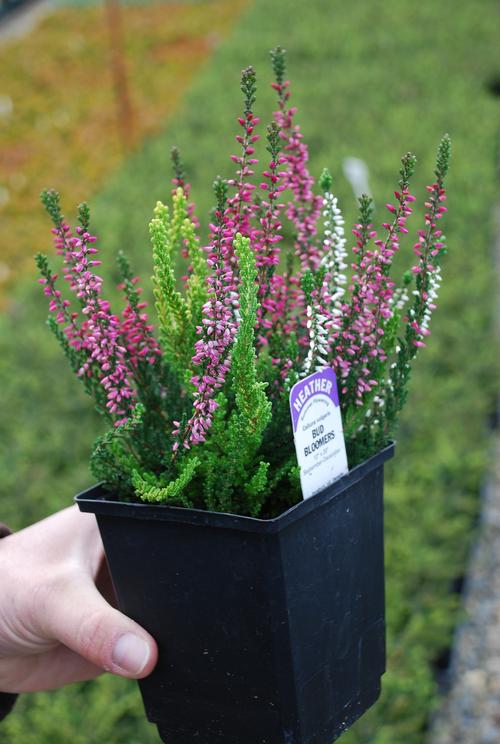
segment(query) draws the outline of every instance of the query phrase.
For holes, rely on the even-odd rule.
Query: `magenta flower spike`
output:
[[[231,234],[227,229],[225,218],[227,195],[227,184],[219,179],[213,184],[218,204],[215,213],[215,224],[211,225],[211,240],[207,250],[208,254],[207,261],[210,271],[208,278],[208,299],[203,308],[202,324],[197,329],[199,338],[195,344],[195,353],[192,359],[193,366],[199,371],[189,380],[194,387],[193,413],[183,432],[178,426],[174,430],[174,435],[181,435],[184,448],[188,449],[190,445],[204,442],[213,421],[213,415],[218,406],[215,396],[217,391],[222,388],[231,365],[230,350],[236,336],[237,326],[236,314],[238,306],[238,295],[232,267],[233,247]]]
[[[94,362],[99,370],[99,380],[106,393],[107,400],[106,407],[115,420],[116,427],[128,418],[133,407],[135,395],[130,383],[126,359],[126,351],[121,334],[121,320],[111,312],[109,302],[101,298],[102,278],[92,272],[92,268],[98,263],[89,257],[98,252],[93,246],[96,239],[81,225],[77,230],[77,236],[71,256],[73,262],[71,284],[77,296],[82,302],[82,312],[86,319],[83,325],[83,348],[87,354],[87,359],[78,373],[82,375],[91,374]]]
[[[138,286],[140,279],[131,275],[130,268],[124,257],[121,253],[118,260],[124,281],[118,287],[125,293],[126,304],[121,316],[121,327],[120,332],[126,351],[128,365],[136,370],[139,366],[140,362],[144,361],[151,365],[155,364],[161,356],[161,351],[157,340],[153,333],[153,326],[150,322],[146,311],[147,303],[141,299],[143,289]]]
[[[445,237],[437,224],[443,217],[448,210],[444,204],[447,198],[444,186],[444,179],[447,172],[451,146],[449,138],[444,136],[439,148],[435,174],[437,181],[426,187],[428,194],[425,204],[426,210],[424,221],[426,228],[418,231],[418,239],[413,248],[417,261],[412,268],[412,272],[416,277],[416,288],[414,292],[414,304],[409,313],[409,326],[414,331],[413,346],[417,349],[426,346],[424,339],[430,334],[429,326],[432,313],[436,308],[436,301],[441,281],[441,273],[440,260],[446,251],[446,244]]]
[[[272,52],[273,67],[277,81],[271,85],[278,94],[278,110],[274,112],[274,118],[280,129],[283,146],[283,155],[286,165],[284,179],[285,187],[292,192],[293,200],[288,203],[287,216],[296,228],[295,249],[301,263],[302,270],[316,270],[320,263],[320,251],[316,241],[318,220],[320,216],[323,200],[320,195],[315,195],[313,191],[314,179],[308,170],[309,152],[299,125],[294,120],[297,109],[289,106],[290,92],[290,82],[284,79],[285,69],[285,51],[279,47]]]
[[[256,77],[254,69],[250,66],[243,70],[241,78],[241,90],[244,96],[244,108],[243,115],[237,119],[243,133],[236,136],[236,140],[241,149],[239,155],[231,155],[231,161],[237,165],[236,176],[227,181],[227,185],[235,189],[235,193],[227,199],[227,205],[224,211],[224,235],[232,249],[232,243],[236,234],[240,233],[254,241],[256,229],[252,223],[256,210],[253,198],[255,187],[251,180],[254,175],[254,169],[259,160],[255,157],[255,145],[259,138],[255,131],[260,119],[253,114],[253,106],[255,102],[256,84]],[[235,261],[233,256],[232,261],[234,266]]]
[[[81,309],[81,323],[77,322],[78,314],[69,312],[70,304],[55,287],[56,276],[44,275],[44,292],[52,298],[48,308],[56,314],[56,321],[64,326],[63,331],[70,347],[80,354],[81,364],[77,372],[79,376],[96,377],[105,392],[105,408],[117,427],[127,419],[133,407],[135,394],[130,381],[126,358],[126,349],[123,343],[120,318],[110,312],[110,303],[101,297],[102,278],[93,271],[101,262],[95,258],[97,251],[95,246],[96,238],[88,232],[89,214],[87,206],[83,203],[79,208],[80,224],[73,233],[64,222],[60,211],[58,195],[54,192],[45,192],[42,196],[55,225],[54,231],[56,251],[63,259],[63,272],[71,290],[75,294]]]

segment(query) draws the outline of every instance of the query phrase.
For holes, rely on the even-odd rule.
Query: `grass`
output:
[[[230,174],[228,157],[239,104],[238,71],[252,61],[261,79],[260,112],[268,111],[272,98],[264,83],[269,77],[267,50],[278,43],[287,45],[294,97],[311,151],[311,169],[317,176],[324,165],[330,166],[348,222],[355,218],[355,202],[341,169],[342,158],[353,154],[369,164],[372,190],[379,208],[389,199],[401,154],[411,148],[420,159],[414,185],[419,198],[430,175],[437,141],[448,130],[454,142],[446,229],[450,249],[444,265],[444,284],[428,347],[417,364],[408,405],[399,430],[397,457],[387,468],[386,509],[388,664],[381,701],[341,739],[348,744],[422,744],[428,715],[438,697],[433,662],[449,643],[458,615],[457,598],[451,591],[453,580],[462,574],[478,508],[478,494],[488,457],[487,419],[495,393],[492,323],[491,214],[495,191],[495,144],[499,117],[498,102],[486,89],[495,67],[499,7],[493,0],[482,0],[481,11],[467,2],[391,0],[355,3],[290,0],[286,5],[256,0],[198,76],[185,101],[161,135],[150,139],[125,162],[91,203],[107,262],[120,246],[126,247],[142,275],[151,273],[146,225],[155,201],[168,193],[168,150],[174,142],[181,147],[193,184],[193,195],[204,215],[211,204],[210,184],[216,174]],[[0,454],[3,518],[18,527],[68,503],[73,493],[88,482],[86,457],[99,425],[42,325],[44,300],[23,284],[0,319],[0,387],[5,393],[0,430],[5,445]],[[89,744],[158,741],[154,731],[144,720],[138,695],[131,684],[103,677],[95,683],[48,694],[25,696],[0,730],[0,741],[34,744],[74,741]],[[407,261],[411,261],[411,241],[406,246]],[[48,169],[43,173],[48,186],[52,181]]]

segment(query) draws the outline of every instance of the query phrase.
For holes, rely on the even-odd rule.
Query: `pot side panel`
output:
[[[281,703],[284,689],[293,684],[278,537],[164,522],[102,517],[98,518],[121,610],[150,631],[159,644],[159,661],[154,673],[140,683],[148,719],[158,723],[165,740],[171,744],[226,742],[246,744],[273,744],[284,741]],[[283,639],[278,653],[275,641],[277,628]]]
[[[289,618],[290,637],[302,741],[308,744],[328,744],[354,722],[378,697],[380,690],[380,678],[385,670],[384,555],[383,546],[383,468],[379,467],[367,477],[353,485],[322,508],[310,513],[304,520],[291,526],[282,536],[282,552]]]

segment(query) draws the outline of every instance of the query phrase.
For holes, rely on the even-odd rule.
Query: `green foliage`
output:
[[[167,207],[160,202],[156,205],[154,218],[150,224],[150,232],[153,249],[154,269],[153,279],[157,313],[160,323],[160,338],[167,360],[180,375],[189,379],[191,362],[196,335],[196,328],[201,322],[202,307],[207,298],[206,284],[207,270],[205,255],[201,247],[194,222],[189,216],[188,204],[183,188],[178,187],[173,196],[173,207],[171,217]],[[187,256],[190,266],[186,287],[185,296],[178,290],[175,269],[179,262],[182,254]],[[184,173],[180,159],[176,156],[174,163],[179,179],[184,178]]]
[[[182,222],[181,235],[190,266],[190,270],[186,284],[186,303],[189,320],[189,327],[186,331],[187,335],[186,342],[192,351],[196,337],[196,329],[201,322],[202,308],[207,299],[207,290],[206,286],[207,270],[206,257],[200,243],[194,223],[187,215]],[[187,211],[184,195],[177,192],[176,198],[180,201],[184,199],[183,209]]]
[[[254,68],[252,66],[248,66],[243,70],[241,78],[241,90],[244,96],[245,106],[244,110],[246,114],[251,112],[256,99],[256,76]]]
[[[171,149],[171,159],[175,178],[179,186],[183,186],[185,183],[185,171],[184,164],[181,157],[180,152],[178,147],[174,146]]]
[[[451,156],[451,139],[449,135],[445,134],[442,139],[439,146],[438,151],[435,172],[434,170],[437,182],[441,184],[448,173]]]
[[[160,342],[166,358],[171,365],[179,374],[184,375],[185,370],[190,367],[190,350],[187,345],[186,336],[190,337],[189,328],[189,315],[186,301],[176,287],[176,280],[174,272],[174,266],[178,256],[173,256],[176,239],[180,237],[181,226],[178,220],[171,220],[167,208],[159,202],[155,210],[155,216],[150,223],[150,233],[153,250],[154,270],[153,280],[157,314],[160,326]]]
[[[333,179],[330,171],[325,167],[322,172],[318,182],[320,187],[323,192],[331,192],[332,187],[333,183]]]
[[[63,220],[60,204],[60,195],[55,189],[46,189],[41,192],[40,199],[52,221],[57,229],[61,228]]]
[[[89,229],[90,225],[90,210],[88,205],[85,201],[78,206],[78,221],[81,228],[85,231]]]
[[[102,744],[107,741],[117,744],[158,744],[160,740],[155,726],[147,722],[138,686],[135,682],[106,675],[94,681],[66,687],[59,691],[22,695],[16,705],[15,712],[2,722],[0,729],[0,743],[5,744],[69,744]]]
[[[128,301],[133,309],[137,312],[139,301],[139,294],[133,282],[133,274],[129,260],[121,250],[117,255],[117,263],[123,286],[123,290]]]
[[[368,242],[369,238],[369,234],[373,218],[374,210],[373,199],[364,193],[359,199],[359,221],[361,237],[361,250],[359,256],[362,257],[364,248]]]
[[[280,129],[277,123],[273,121],[268,125],[267,130],[267,143],[266,148],[267,152],[271,155],[271,160],[276,162],[280,152],[281,148]]]
[[[133,485],[132,474],[140,464],[140,454],[135,452],[129,435],[140,427],[145,411],[144,406],[139,403],[135,408],[133,414],[126,422],[115,428],[111,429],[97,439],[93,447],[90,462],[90,469],[97,481],[103,481],[110,490],[121,495],[133,494]]]
[[[400,170],[400,176],[399,185],[402,190],[409,187],[411,177],[413,176],[417,160],[413,153],[409,152],[402,159],[402,166]]]
[[[168,478],[164,474],[157,476],[151,473],[142,473],[135,469],[132,474],[132,479],[136,494],[144,501],[154,503],[166,503],[188,507],[194,506],[184,491],[191,481],[200,462],[199,458],[195,457],[191,457],[183,462],[179,475],[173,480],[169,473]]]
[[[286,66],[285,57],[286,51],[282,47],[278,46],[270,51],[270,53],[274,75],[277,84],[281,86],[285,83]]]
[[[266,384],[258,379],[254,341],[258,304],[257,272],[254,254],[250,246],[250,240],[238,234],[235,240],[235,253],[239,261],[240,285],[240,322],[232,355],[232,376],[229,394],[236,404],[227,416],[227,400],[220,398],[210,438],[200,451],[200,457],[206,477],[202,479],[206,502],[211,509],[222,511],[235,511],[256,516],[261,510],[268,484],[267,476],[269,463],[258,457],[265,431],[271,419],[271,404],[265,393]]]
[[[254,254],[250,245],[250,238],[245,238],[238,234],[235,240],[235,253],[239,261],[239,268],[241,284],[240,291],[240,304],[239,311],[241,317],[232,358],[233,386],[237,408],[243,429],[250,436],[255,436],[260,439],[271,417],[271,405],[265,394],[266,383],[257,381],[255,343],[255,328],[257,320],[258,299],[258,287],[256,283],[257,273]]]

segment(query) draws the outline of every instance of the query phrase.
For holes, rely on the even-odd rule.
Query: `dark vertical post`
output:
[[[110,43],[110,61],[111,71],[115,93],[117,125],[123,148],[126,152],[131,148],[134,138],[134,118],[129,89],[127,71],[125,61],[123,23],[121,6],[119,0],[105,0],[105,7]]]

